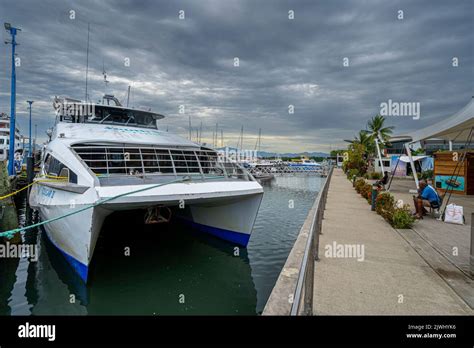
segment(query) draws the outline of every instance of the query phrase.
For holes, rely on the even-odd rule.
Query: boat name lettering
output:
[[[42,195],[48,197],[53,198],[55,193],[55,190],[54,190],[46,187],[42,187],[42,192],[41,190]]]
[[[128,128],[110,127],[105,127],[105,130],[111,130],[120,132],[140,134],[144,134],[155,135],[160,133],[158,131],[150,130],[136,129]]]

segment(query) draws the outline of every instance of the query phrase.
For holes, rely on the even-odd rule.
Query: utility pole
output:
[[[14,164],[15,145],[16,137],[16,128],[15,124],[16,116],[16,78],[15,55],[15,49],[17,44],[16,37],[17,32],[22,30],[18,28],[12,27],[10,23],[4,23],[5,30],[9,32],[11,36],[11,42],[6,41],[6,43],[12,45],[11,68],[11,101],[10,124],[10,141],[9,145],[8,168],[8,175],[15,175]]]
[[[217,142],[218,136],[218,123],[216,123],[215,134],[214,147],[216,148],[218,145],[218,140]]]

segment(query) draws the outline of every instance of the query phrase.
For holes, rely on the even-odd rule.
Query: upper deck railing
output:
[[[202,148],[196,149],[167,148],[151,146],[133,146],[78,144],[71,147],[93,173],[100,177],[118,177],[131,176],[145,178],[167,175],[171,175],[176,177],[185,175],[203,178],[211,176],[221,176],[228,179],[254,180],[252,176],[243,168],[237,164],[217,154],[214,150]]]

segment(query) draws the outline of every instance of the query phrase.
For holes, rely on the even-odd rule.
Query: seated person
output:
[[[419,193],[418,197],[413,196],[414,200],[415,210],[416,208],[416,214],[415,214],[417,218],[423,218],[421,217],[427,213],[424,207],[430,207],[433,209],[439,209],[441,201],[440,197],[436,190],[424,180],[419,181]]]
[[[385,170],[383,178],[377,181],[376,181],[375,185],[380,189],[381,189],[388,183],[389,177],[389,172]]]

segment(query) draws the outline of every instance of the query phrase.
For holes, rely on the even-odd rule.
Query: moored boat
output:
[[[30,205],[39,211],[47,235],[53,244],[58,248],[85,282],[88,278],[88,271],[103,222],[112,212],[139,209],[151,223],[166,221],[169,217],[164,215],[171,213],[194,227],[240,246],[247,246],[263,194],[263,188],[245,169],[221,156],[213,149],[205,147],[173,134],[159,130],[158,121],[165,116],[152,112],[123,107],[113,96],[105,96],[102,104],[91,104],[69,99],[56,99],[54,104],[57,112],[57,119],[49,141],[44,148],[40,171],[30,194]]]

